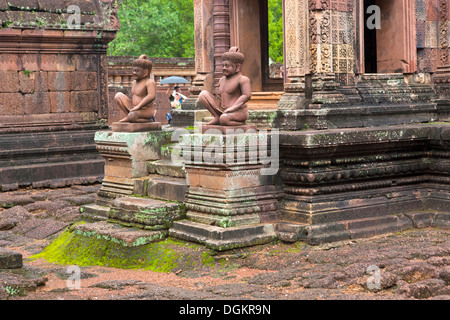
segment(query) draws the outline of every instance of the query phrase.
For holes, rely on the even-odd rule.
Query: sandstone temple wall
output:
[[[114,1],[94,0],[75,0],[67,1],[45,0],[0,0],[0,111],[0,149],[2,155],[0,159],[0,190],[15,189],[22,186],[62,186],[74,183],[94,182],[100,180],[103,173],[103,161],[97,153],[93,139],[95,131],[105,127],[104,119],[108,117],[108,87],[106,51],[108,43],[114,39],[119,26],[116,14],[117,8]]]

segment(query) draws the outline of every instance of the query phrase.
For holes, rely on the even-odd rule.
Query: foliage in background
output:
[[[283,25],[282,4],[282,0],[268,0],[269,12],[268,18],[269,20],[269,55],[274,62],[278,62],[283,63]]]
[[[138,56],[142,54],[146,54],[151,57],[195,57],[194,36],[194,23],[193,0],[122,0],[119,8],[118,15],[121,25],[120,29],[115,40],[110,43],[110,47],[108,51],[108,55],[124,56],[122,55]]]
[[[121,25],[116,39],[111,43],[107,54],[115,56],[122,56],[126,55],[135,56],[146,54],[151,57],[195,57],[194,32],[194,23],[193,0],[122,0],[118,13]],[[282,0],[268,0],[269,8],[269,55],[274,62],[283,62],[283,33]]]

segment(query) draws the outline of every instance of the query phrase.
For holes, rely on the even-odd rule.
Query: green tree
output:
[[[115,40],[111,42],[108,52],[109,55],[125,55],[138,56],[142,53],[152,57],[194,57],[195,53],[194,38],[194,25],[193,0],[122,0],[119,8],[118,15],[121,25],[120,29]]]
[[[283,63],[283,23],[282,4],[282,0],[268,0],[269,13],[268,17],[269,25],[269,55],[274,62],[278,62]]]

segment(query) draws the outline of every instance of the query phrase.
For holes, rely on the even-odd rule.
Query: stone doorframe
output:
[[[375,4],[379,6],[381,10],[381,29],[377,31],[377,42],[378,60],[383,59],[383,62],[378,61],[378,73],[413,73],[417,71],[417,54],[416,31],[416,12],[414,0],[398,0],[394,1],[388,0],[374,0]],[[356,60],[356,73],[362,74],[365,73],[365,59],[364,54],[365,50],[364,37],[364,31],[366,27],[364,0],[356,0]],[[393,36],[390,32],[388,37],[386,34],[393,29],[397,31]],[[389,48],[389,52],[382,51],[380,48]],[[386,11],[389,11],[389,19],[386,18]],[[397,44],[393,51],[392,44]],[[391,18],[393,14],[395,18]]]

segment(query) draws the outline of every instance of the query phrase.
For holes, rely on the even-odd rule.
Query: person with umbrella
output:
[[[170,101],[170,107],[171,105],[170,111],[166,114],[166,118],[168,122],[169,126],[172,119],[172,116],[171,111],[174,109],[179,109],[182,103],[187,97],[181,93],[181,89],[179,86],[175,86],[176,83],[169,83],[169,87],[167,91],[166,90],[166,94]],[[174,81],[182,81],[180,80],[174,79]],[[169,77],[172,78],[178,78],[180,77]],[[183,78],[180,79],[184,79],[186,82],[188,81]],[[166,82],[164,83],[168,83],[166,78]],[[160,82],[161,84],[164,80]]]

